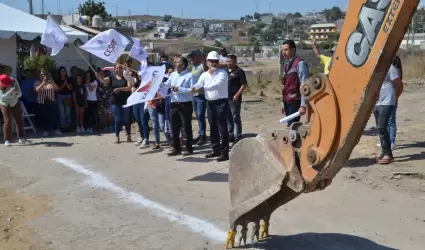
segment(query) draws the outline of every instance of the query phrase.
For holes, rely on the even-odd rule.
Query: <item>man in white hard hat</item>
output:
[[[217,157],[218,162],[229,160],[229,136],[227,119],[229,106],[228,105],[228,74],[225,70],[220,68],[220,55],[215,51],[211,51],[206,58],[207,62],[208,70],[201,75],[197,83],[192,87],[192,92],[197,93],[203,89],[207,103],[207,114],[210,127],[210,138],[213,151],[204,157],[209,158]]]

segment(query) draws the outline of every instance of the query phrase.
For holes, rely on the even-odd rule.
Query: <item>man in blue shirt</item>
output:
[[[193,77],[191,73],[187,71],[188,61],[185,57],[177,57],[174,62],[175,66],[175,70],[164,84],[171,88],[173,95],[171,95],[171,105],[170,109],[171,117],[172,145],[172,150],[167,154],[170,156],[180,155],[178,154],[188,155],[193,154],[193,150],[192,117],[193,108],[192,101],[192,95],[191,91],[193,83]],[[180,132],[182,127],[186,138],[185,146],[185,150],[182,151],[180,143]]]

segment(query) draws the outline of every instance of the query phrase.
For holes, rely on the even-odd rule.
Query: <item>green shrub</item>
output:
[[[39,56],[32,57],[28,57],[24,59],[24,65],[25,69],[28,69],[38,71],[42,69],[44,69],[50,72],[52,72],[56,67],[55,61],[49,56],[45,55],[37,55]]]

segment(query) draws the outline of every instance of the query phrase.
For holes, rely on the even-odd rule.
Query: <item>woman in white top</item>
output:
[[[85,127],[85,131],[88,133],[93,133],[93,127],[96,123],[97,105],[97,89],[98,83],[95,76],[94,72],[90,70],[88,70],[85,74],[84,81],[85,87],[87,91],[87,105],[85,115],[86,113],[86,118],[83,120],[86,122]]]

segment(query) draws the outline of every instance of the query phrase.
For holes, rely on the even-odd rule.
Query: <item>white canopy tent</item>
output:
[[[0,26],[0,63],[8,65],[12,67],[12,76],[16,76],[17,53],[16,55],[17,45],[16,39],[18,35],[21,39],[30,41],[35,39],[43,34],[47,24],[47,20],[42,19],[6,5],[2,3],[0,3]],[[68,42],[72,43],[78,39],[84,43],[88,41],[89,37],[86,33],[79,31],[67,26],[61,25],[62,30],[64,31],[68,38]]]
[[[33,40],[38,37],[42,35],[44,31],[46,26],[47,20],[42,19],[6,5],[1,3],[0,4],[0,12],[2,13],[0,16],[0,39],[9,39],[15,34],[19,35],[20,38],[24,40]],[[62,30],[64,31],[68,38],[68,42],[73,42],[77,39],[80,39],[84,44],[88,39],[88,34],[79,31],[67,26],[61,25]]]

